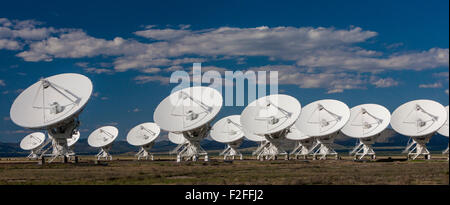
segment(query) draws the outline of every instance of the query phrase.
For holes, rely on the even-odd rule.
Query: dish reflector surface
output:
[[[104,147],[110,144],[117,138],[118,134],[118,130],[116,127],[110,126],[105,126],[100,128],[99,128],[92,132],[88,138],[88,144],[93,147]]]
[[[73,136],[72,134],[72,138],[68,138],[67,140],[67,144],[70,148],[72,146],[79,140],[80,136],[80,132],[78,130]]]
[[[216,141],[223,143],[230,143],[236,141],[240,139],[244,136],[240,122],[240,115],[234,115],[223,118],[214,124],[210,132],[210,137]]]
[[[258,135],[270,134],[278,132],[283,130],[294,124],[300,114],[301,108],[300,102],[293,97],[287,95],[283,95],[273,95],[262,97],[254,101],[247,106],[244,110],[241,115],[241,123],[246,130],[251,133]]]
[[[444,136],[449,137],[449,106],[444,107],[446,108],[447,114],[447,119],[443,126],[438,130],[438,133]]]
[[[61,74],[42,79],[23,91],[15,100],[10,111],[11,120],[16,124],[22,127],[33,129],[41,129],[50,128],[63,121],[76,115],[81,112],[91,96],[93,87],[91,81],[85,76],[78,74],[68,73],[70,74]]]
[[[219,112],[222,106],[222,96],[218,91],[212,88],[199,86],[197,87],[190,87],[176,91],[162,101],[155,110],[154,115],[155,122],[159,125],[161,129],[171,132],[180,132],[189,131],[198,128],[211,121]]]
[[[346,104],[340,101],[328,99],[316,101],[307,105],[303,108],[300,116],[296,123],[296,127],[302,132],[307,135],[311,136],[318,137],[329,135],[338,131],[348,122],[350,115],[350,110]]]
[[[287,139],[291,140],[295,140],[295,141],[299,140],[303,140],[311,138],[311,137],[303,133],[294,126],[293,125],[290,129],[290,131],[286,136]]]
[[[243,129],[244,137],[249,140],[255,142],[261,142],[266,141],[266,138],[263,136],[261,136],[254,134],[251,133],[244,128]]]
[[[363,104],[351,108],[350,113],[350,118],[348,122],[342,129],[342,133],[350,137],[357,138],[365,138],[374,136],[380,133],[387,128],[388,124],[389,126],[391,116],[389,110],[384,107],[380,105],[374,104]]]
[[[129,144],[136,146],[142,146],[150,143],[156,139],[159,135],[160,134],[160,130],[159,126],[155,123],[143,123],[139,125],[138,125],[130,130],[127,136],[127,140]]]
[[[399,133],[403,135],[412,137],[423,136],[434,133],[446,122],[447,118],[447,114],[445,108],[440,103],[430,100],[415,100],[406,103],[398,107],[393,113],[391,119],[391,125],[394,130]]]
[[[183,134],[178,134],[170,132],[169,132],[168,136],[169,140],[170,141],[175,144],[184,144],[188,142],[184,137]]]
[[[20,148],[24,150],[31,150],[35,149],[44,144],[45,140],[45,134],[40,132],[36,132],[28,135],[23,138],[20,143]]]

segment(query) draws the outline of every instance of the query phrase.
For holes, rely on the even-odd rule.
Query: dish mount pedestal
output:
[[[210,127],[209,123],[201,127],[191,131],[187,131],[183,132],[183,136],[185,137],[188,142],[180,152],[178,153],[177,158],[177,162],[181,162],[183,160],[189,160],[196,161],[202,156],[204,156],[204,161],[209,161],[208,157],[208,153],[200,146],[200,141],[206,138],[208,134],[211,127]]]
[[[363,138],[359,139],[359,144],[356,146],[354,148],[349,154],[354,156],[355,161],[357,159],[361,160],[362,159],[366,156],[370,156],[372,160],[373,159],[376,159],[376,155],[372,147],[372,146],[375,142],[375,139],[373,138]],[[358,157],[359,155],[359,159]]]
[[[402,153],[407,153],[408,159],[410,159],[414,160],[418,157],[422,155],[423,155],[425,159],[429,160],[431,157],[430,153],[426,146],[426,145],[434,134],[434,133],[425,136],[415,137],[411,137],[405,149]]]
[[[106,160],[112,160],[112,156],[109,152],[112,146],[110,145],[104,147],[103,148],[102,146],[100,151],[97,155],[96,154],[97,160],[101,160],[102,158]]]
[[[309,154],[314,143],[313,139],[309,138],[307,139],[301,140],[297,140],[295,148],[291,151],[290,155],[294,155],[295,159],[304,158],[302,159],[307,159],[307,157]]]
[[[243,159],[243,155],[238,151],[238,147],[242,144],[242,138],[241,140],[230,143],[228,143],[226,148],[220,154],[220,156],[224,156],[224,160],[227,160],[225,159],[230,158],[234,160],[236,156],[239,156],[240,161],[241,160]]]
[[[339,133],[334,133],[334,134],[326,136],[316,137],[315,139],[315,143],[311,149],[310,151],[310,155],[312,155],[314,160],[317,159],[322,160],[326,160],[328,156],[333,156],[337,161],[338,157],[338,153],[332,148],[332,146],[334,142],[334,137]]]
[[[49,129],[48,130],[49,137],[52,139],[52,153],[50,154],[42,153],[41,157],[48,156],[52,157],[49,161],[49,163],[53,162],[56,158],[60,157],[64,158],[64,162],[66,162],[73,156],[75,156],[75,153],[69,148],[67,139],[72,138],[73,134],[76,133],[80,123],[79,123],[78,119],[73,119],[73,120],[66,124],[55,128]]]
[[[284,156],[285,156],[286,161],[288,158],[288,154],[281,146],[282,141],[284,141],[286,135],[289,131],[289,129],[284,130],[277,133],[269,134],[265,135],[267,140],[263,144],[263,145],[258,148],[255,152],[258,160],[275,160],[277,159],[279,155]]]
[[[154,158],[153,154],[150,153],[150,149],[153,147],[154,143],[153,141],[152,143],[146,144],[148,145],[141,146],[140,150],[139,151],[135,156],[137,156],[139,161],[142,157],[143,159],[144,157],[147,161],[150,156],[150,158],[153,162]]]

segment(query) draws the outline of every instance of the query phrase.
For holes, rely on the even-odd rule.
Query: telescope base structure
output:
[[[314,160],[318,159],[321,160],[326,160],[328,156],[334,156],[335,160],[339,159],[338,158],[338,155],[336,151],[332,148],[332,146],[334,142],[334,138],[337,134],[338,133],[331,135],[328,136],[318,137],[315,139],[315,143],[311,149],[310,150],[310,155],[312,155]]]
[[[286,129],[276,133],[264,135],[267,140],[253,153],[257,156],[257,160],[277,160],[278,156],[280,155],[285,156],[285,160],[288,160],[289,155],[288,154],[281,146],[282,141],[284,140],[290,129]]]
[[[153,154],[150,153],[150,149],[153,147],[154,143],[153,141],[152,143],[151,143],[147,145],[141,146],[140,150],[138,152],[135,156],[140,160],[144,158],[145,158],[147,161],[150,156],[150,160],[154,161],[154,157]]]
[[[206,138],[209,133],[210,129],[211,128],[209,124],[205,124],[205,125],[201,127],[194,130],[190,131],[183,132],[183,136],[187,139],[188,143],[184,144],[184,145],[177,155],[177,162],[192,160],[192,161],[196,161],[202,156],[204,156],[204,161],[209,161],[208,154],[200,145],[200,141]]]
[[[372,147],[372,146],[375,142],[375,139],[371,138],[366,138],[364,139],[360,139],[358,145],[354,147],[354,149],[348,154],[353,155],[354,155],[354,160],[360,160],[364,158],[366,156],[370,156],[372,160],[376,159],[376,155]]]
[[[40,157],[42,158],[43,157],[48,156],[52,158],[49,161],[49,163],[53,162],[56,158],[60,157],[63,158],[65,164],[72,156],[75,156],[75,154],[72,150],[68,145],[67,143],[67,139],[71,138],[78,128],[79,126],[79,122],[77,119],[73,119],[73,120],[66,124],[59,127],[54,128],[48,130],[48,133],[51,139],[52,146],[43,151]],[[52,148],[52,153],[50,154],[46,154],[49,149]]]
[[[103,159],[108,160],[112,160],[112,156],[109,152],[112,146],[110,145],[104,147],[103,148],[102,146],[100,151],[96,156],[98,161],[99,160]]]
[[[239,159],[242,160],[243,160],[243,155],[238,151],[236,147],[231,145],[227,145],[226,149],[219,154],[220,156],[224,156],[224,160],[228,160],[226,159],[229,158],[233,160],[234,160],[236,156],[239,156]]]
[[[177,156],[177,162],[186,161],[193,160],[191,161],[196,161],[202,156],[204,156],[204,161],[209,161],[207,153],[199,144],[200,143],[188,143],[184,148],[184,149],[179,152]]]
[[[41,156],[42,155],[46,153],[47,152],[49,148],[45,149],[44,149],[46,146],[52,142],[52,140],[48,138],[44,143],[44,144],[35,149],[31,150],[31,153],[26,157],[29,159],[39,159]]]
[[[257,157],[256,158],[258,161],[259,159],[260,152],[261,152],[266,148],[264,148],[266,145],[267,141],[262,141],[256,149],[256,150],[252,152],[252,155]]]
[[[308,156],[313,145],[313,140],[311,139],[306,139],[304,140],[300,140],[296,142],[296,144],[295,148],[291,151],[290,155],[294,155],[295,159],[304,158],[302,159],[307,159]]]
[[[402,153],[407,153],[408,160],[409,159],[415,160],[418,157],[422,155],[423,155],[426,160],[427,160],[431,159],[431,155],[429,151],[426,146],[426,145],[434,134],[434,133],[429,135],[417,137],[411,137],[409,140],[407,145],[405,149]]]

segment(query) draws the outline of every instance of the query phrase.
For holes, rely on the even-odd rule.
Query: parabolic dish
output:
[[[300,102],[293,97],[286,95],[279,94],[281,95],[273,95],[262,97],[254,101],[247,106],[244,110],[241,115],[241,124],[248,132],[253,133],[257,135],[262,135],[276,133],[285,129],[293,125],[298,118],[300,114],[301,108]]]
[[[266,138],[263,136],[258,135],[254,134],[251,133],[244,128],[243,127],[244,137],[247,139],[254,142],[261,142],[266,141]]]
[[[159,135],[160,134],[160,130],[159,126],[155,123],[143,123],[138,125],[130,130],[127,136],[127,140],[129,144],[136,146],[143,146],[148,144],[155,140]]]
[[[99,128],[92,132],[88,138],[88,144],[93,147],[104,147],[110,144],[117,138],[118,134],[118,130],[116,127],[110,126],[105,126],[100,128]]]
[[[444,107],[446,108],[447,114],[447,119],[443,126],[437,131],[440,134],[444,136],[449,137],[449,106]]]
[[[290,129],[289,133],[286,136],[287,139],[296,141],[301,140],[305,140],[311,138],[311,137],[303,133],[294,126],[293,125]]]
[[[178,134],[170,132],[169,132],[168,136],[169,140],[170,141],[175,144],[184,144],[188,142],[184,137],[183,134]]]
[[[391,116],[389,110],[382,106],[377,104],[363,104],[351,108],[350,113],[350,118],[347,124],[341,129],[342,133],[350,137],[355,138],[365,138],[374,136],[380,133],[387,128],[388,124],[389,126]]]
[[[212,139],[218,142],[225,143],[230,143],[236,141],[240,139],[244,136],[244,134],[242,130],[242,126],[240,124],[240,115],[234,115],[226,117],[225,117],[215,123],[212,128],[210,132],[210,135]]]
[[[78,74],[69,73],[67,74],[61,74],[42,79],[29,87],[20,94],[15,100],[10,111],[11,120],[16,124],[22,127],[33,129],[40,129],[51,128],[62,122],[79,114],[85,106],[91,96],[93,87],[91,81],[85,76]]]
[[[72,146],[79,140],[80,136],[80,132],[78,131],[73,135],[72,136],[72,137],[67,139],[67,144],[70,148]]]
[[[36,132],[28,135],[23,138],[20,143],[20,148],[24,150],[31,150],[35,149],[44,144],[45,140],[45,134],[40,132]]]
[[[307,105],[303,108],[300,116],[295,125],[299,130],[305,134],[310,136],[319,137],[329,135],[338,131],[348,122],[350,115],[350,110],[346,104],[340,101],[328,99],[313,102]]]
[[[221,109],[223,100],[221,94],[213,88],[197,86],[199,87],[190,87],[176,91],[162,101],[155,110],[154,115],[155,122],[159,125],[161,129],[171,132],[180,132],[189,131],[200,127],[214,119]]]
[[[406,103],[398,107],[393,113],[391,119],[391,125],[394,130],[399,133],[403,135],[412,137],[423,136],[431,134],[435,132],[444,125],[447,119],[447,113],[445,107],[439,103],[431,100],[415,100]]]

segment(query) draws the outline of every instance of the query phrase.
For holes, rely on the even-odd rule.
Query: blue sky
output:
[[[294,96],[304,105],[319,99],[331,98],[341,100],[351,107],[364,103],[376,103],[386,106],[391,112],[401,104],[414,99],[431,99],[448,106],[449,73],[449,1],[275,1],[271,3],[258,1],[132,1],[121,2],[101,1],[78,1],[71,3],[60,1],[11,1],[2,3],[0,13],[0,142],[18,142],[28,131],[13,124],[9,118],[9,108],[18,94],[41,77],[68,72],[80,73],[90,77],[94,84],[94,96],[81,116],[83,138],[97,127],[108,124],[116,125],[120,131],[120,139],[125,139],[126,133],[134,126],[140,123],[153,120],[153,112],[157,105],[177,84],[166,84],[172,70],[190,71],[194,62],[201,62],[205,70],[275,70],[279,72],[280,92]],[[244,107],[224,107],[217,119],[232,114],[239,114]]]

